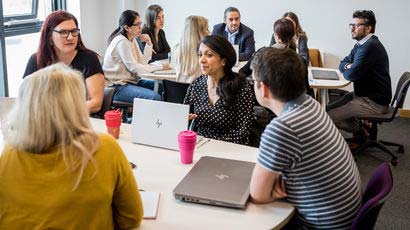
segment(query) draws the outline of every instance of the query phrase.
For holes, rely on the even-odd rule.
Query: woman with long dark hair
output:
[[[275,21],[273,25],[275,42],[271,47],[282,49],[288,48],[296,51],[297,49],[294,38],[295,34],[295,28],[293,24],[288,18],[282,18]],[[253,55],[249,62],[239,70],[239,72],[249,77],[252,73],[250,66],[254,56]],[[310,88],[309,84],[307,68],[308,63],[304,62],[306,67],[305,84],[307,94],[314,97],[314,93],[312,88]],[[302,58],[304,57],[300,54],[299,54]]]
[[[141,98],[157,100],[161,100],[160,94],[162,91],[162,86],[159,90],[159,93],[153,91],[155,82],[153,80],[143,79],[139,78],[139,74],[144,73],[152,72],[156,70],[167,69],[171,68],[168,63],[160,65],[148,64],[151,54],[151,53],[147,51],[147,44],[145,47],[145,53],[143,55],[136,41],[136,37],[141,37],[141,20],[139,14],[135,11],[131,10],[127,10],[121,13],[118,27],[113,31],[108,40],[109,44],[104,57],[103,67],[106,78],[110,83],[110,86],[115,87],[114,99],[131,103],[133,103],[134,98]]]
[[[293,24],[295,32],[294,38],[293,39],[296,46],[296,49],[297,53],[303,57],[307,65],[309,65],[309,52],[307,44],[308,39],[306,34],[303,30],[299,22],[299,20],[296,14],[292,12],[286,12],[282,17],[282,18],[290,20]],[[275,38],[273,33],[270,45],[273,46],[276,42]]]
[[[197,126],[199,135],[210,138],[241,144],[249,144],[250,127],[253,117],[253,95],[251,87],[243,76],[233,72],[232,69],[236,62],[236,54],[234,49],[230,43],[223,37],[216,35],[207,36],[201,41],[198,52],[202,75],[192,83],[188,89],[184,102],[184,104],[189,104],[193,110],[193,114],[190,114],[190,119],[195,119]]]
[[[39,45],[36,53],[31,56],[28,62],[25,70],[24,77],[38,70],[55,63],[61,62],[81,72],[84,78],[87,91],[87,108],[90,113],[94,113],[99,111],[101,107],[104,93],[104,76],[98,56],[96,53],[86,48],[82,41],[77,19],[70,13],[65,11],[59,10],[48,15],[43,24],[40,35]]]
[[[295,44],[293,39],[295,34],[294,27],[291,21],[287,19],[282,18],[275,21],[273,26],[274,32],[275,43],[271,45],[272,47],[281,49],[285,48],[289,48],[296,51],[296,44]],[[252,73],[252,69],[251,71],[250,65],[253,59],[253,58],[259,50],[251,57],[251,59],[238,71],[244,75],[249,77]]]
[[[164,59],[168,59],[168,54],[171,50],[169,45],[166,39],[164,29],[163,31],[164,23],[164,11],[162,7],[158,5],[150,5],[147,9],[145,17],[145,24],[142,30],[142,34],[148,34],[151,39],[153,46],[154,52],[152,56],[152,61]]]
[[[296,51],[296,44],[294,43],[294,39],[295,31],[292,23],[290,20],[282,18],[276,21],[275,22],[273,26],[274,30],[274,36],[276,43],[272,45],[272,47],[281,49],[284,48],[289,48]]]

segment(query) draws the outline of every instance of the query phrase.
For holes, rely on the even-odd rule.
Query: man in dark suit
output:
[[[366,125],[361,125],[357,117],[368,114],[382,114],[387,113],[389,104],[392,96],[391,81],[389,73],[389,62],[387,53],[383,45],[379,40],[377,36],[374,35],[376,23],[375,14],[371,11],[364,10],[354,12],[352,22],[350,26],[352,38],[358,41],[348,56],[341,61],[339,68],[345,79],[353,82],[354,92],[347,94],[339,100],[329,105],[327,109],[330,116],[338,128],[351,132],[361,139],[366,133]]]
[[[233,45],[239,45],[239,61],[248,61],[251,57],[255,50],[255,43],[254,34],[253,30],[248,27],[240,22],[240,13],[238,9],[234,7],[228,7],[224,13],[224,23],[217,24],[213,28],[212,35],[220,35],[224,37]]]

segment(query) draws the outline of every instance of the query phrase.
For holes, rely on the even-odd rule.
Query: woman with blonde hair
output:
[[[18,97],[6,121],[5,134],[5,147],[0,159],[0,229],[11,227],[22,230],[28,226],[33,229],[121,229],[138,227],[142,219],[142,203],[130,165],[115,139],[105,134],[97,135],[91,127],[86,106],[85,87],[80,73],[62,64],[55,64],[37,71],[25,78],[19,90]]]
[[[208,21],[205,17],[199,16],[190,16],[185,19],[185,25],[184,29],[183,34],[179,42],[174,49],[176,51],[172,60],[175,60],[174,67],[176,69],[177,77],[177,81],[183,82],[190,83],[200,76],[202,72],[201,72],[198,55],[198,47],[201,41],[205,36],[209,35]]]

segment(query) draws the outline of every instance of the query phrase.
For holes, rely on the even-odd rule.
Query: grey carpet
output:
[[[392,229],[410,229],[410,147],[410,118],[397,118],[392,122],[383,124],[379,126],[379,139],[390,141],[402,144],[405,146],[405,153],[401,154],[397,153],[397,148],[392,148],[398,157],[398,165],[392,167],[394,181],[393,190],[390,196],[386,201],[381,211],[376,224],[375,229],[379,230]],[[363,186],[365,186],[375,168],[384,161],[390,162],[390,157],[386,154],[375,148],[369,148],[364,153],[357,156],[357,162],[356,162],[360,172]]]

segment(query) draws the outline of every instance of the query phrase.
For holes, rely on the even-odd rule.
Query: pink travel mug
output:
[[[115,137],[117,139],[119,138],[120,128],[121,124],[122,116],[121,112],[118,110],[109,110],[111,111],[107,111],[104,115],[108,133]]]
[[[178,135],[178,142],[180,153],[180,157],[181,163],[186,164],[191,164],[193,160],[193,156],[196,143],[196,133],[193,131],[181,131]]]

